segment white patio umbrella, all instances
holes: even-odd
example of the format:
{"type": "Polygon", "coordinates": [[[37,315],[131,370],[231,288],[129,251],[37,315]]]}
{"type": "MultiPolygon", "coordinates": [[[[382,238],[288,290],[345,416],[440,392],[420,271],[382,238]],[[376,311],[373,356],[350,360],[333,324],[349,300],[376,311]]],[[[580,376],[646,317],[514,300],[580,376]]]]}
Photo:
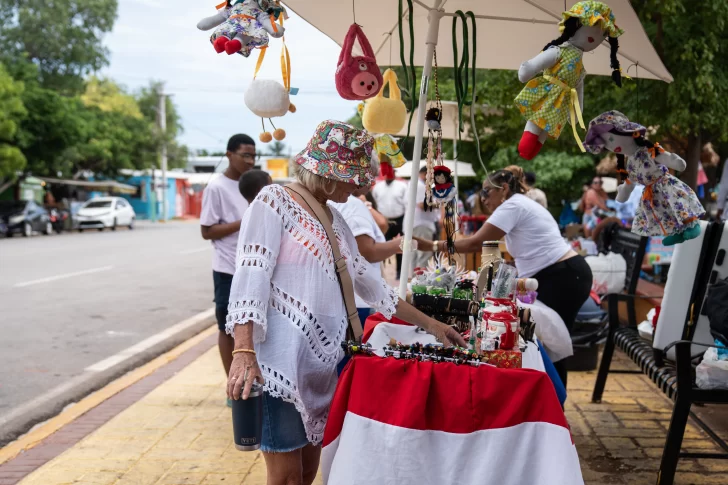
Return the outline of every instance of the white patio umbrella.
{"type": "MultiPolygon", "coordinates": [[[[411,179],[416,177],[421,157],[424,121],[434,53],[441,33],[444,40],[444,47],[438,53],[438,66],[451,67],[455,64],[452,49],[452,24],[439,22],[445,17],[454,17],[457,10],[473,11],[477,20],[477,52],[476,67],[480,69],[506,69],[517,70],[522,62],[536,56],[548,42],[559,36],[557,25],[561,17],[561,12],[571,7],[576,0],[413,0],[415,6],[412,12],[405,11],[405,16],[413,15],[415,33],[414,54],[423,70],[416,125],[412,125],[415,136],[411,179]]],[[[399,18],[397,0],[370,0],[357,2],[322,0],[283,0],[287,7],[341,46],[352,21],[361,25],[376,52],[378,65],[398,65],[399,42],[397,30],[399,18]]],[[[640,78],[656,79],[671,82],[672,78],[652,46],[628,0],[608,0],[619,26],[626,32],[620,37],[619,59],[626,71],[631,64],[637,64],[640,78]]],[[[405,216],[402,274],[409,275],[411,267],[411,241],[416,201],[416,184],[410,184],[408,209],[405,216]]],[[[610,75],[612,70],[609,64],[609,46],[605,43],[584,58],[584,67],[589,74],[610,75]]],[[[407,277],[400,280],[400,297],[406,297],[407,277]]],[[[410,42],[405,34],[404,50],[409,54],[410,42]]],[[[455,40],[461,44],[461,30],[457,30],[455,40]]]]}
{"type": "MultiPolygon", "coordinates": [[[[454,172],[458,172],[461,177],[475,177],[477,174],[473,169],[471,164],[467,162],[450,160],[443,160],[444,165],[454,172]]],[[[412,170],[412,162],[408,161],[394,171],[397,177],[407,178],[411,178],[412,170]]],[[[426,165],[426,161],[420,161],[419,166],[417,170],[426,165]]]]}

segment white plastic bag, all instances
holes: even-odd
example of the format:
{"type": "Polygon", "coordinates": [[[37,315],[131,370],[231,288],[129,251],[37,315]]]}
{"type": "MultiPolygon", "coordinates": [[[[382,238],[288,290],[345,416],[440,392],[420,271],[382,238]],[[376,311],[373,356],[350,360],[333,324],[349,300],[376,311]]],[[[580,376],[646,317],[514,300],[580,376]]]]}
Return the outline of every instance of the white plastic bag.
{"type": "Polygon", "coordinates": [[[601,295],[612,293],[619,293],[623,291],[625,285],[626,273],[626,262],[623,256],[617,253],[600,254],[597,256],[587,256],[585,259],[592,271],[593,277],[593,281],[592,290],[601,295]]]}
{"type": "Polygon", "coordinates": [[[728,360],[718,360],[717,349],[711,347],[705,353],[702,362],[696,367],[696,383],[699,388],[704,389],[728,389],[728,360]]]}

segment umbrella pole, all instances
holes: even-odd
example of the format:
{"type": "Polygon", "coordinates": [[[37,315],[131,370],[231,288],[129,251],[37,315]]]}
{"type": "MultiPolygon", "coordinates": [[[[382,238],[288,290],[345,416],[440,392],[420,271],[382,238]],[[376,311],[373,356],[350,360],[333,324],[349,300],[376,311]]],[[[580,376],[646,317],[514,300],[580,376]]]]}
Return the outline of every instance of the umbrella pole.
{"type": "MultiPolygon", "coordinates": [[[[453,141],[453,157],[455,161],[454,174],[454,183],[456,194],[456,198],[460,199],[459,198],[459,186],[458,167],[459,163],[458,158],[457,145],[458,141],[456,137],[453,141]]],[[[460,229],[459,224],[459,214],[456,214],[455,221],[454,220],[456,233],[460,229]]],[[[456,200],[456,212],[457,210],[458,204],[456,200]]]]}
{"type": "Polygon", "coordinates": [[[429,81],[432,70],[434,51],[438,41],[439,24],[444,12],[439,8],[443,0],[435,0],[435,4],[428,14],[428,29],[424,62],[422,75],[414,144],[410,183],[408,189],[408,202],[404,222],[404,240],[399,295],[402,299],[406,298],[408,280],[412,269],[413,258],[411,245],[414,222],[414,213],[417,202],[417,181],[422,152],[423,136],[429,81]]]}

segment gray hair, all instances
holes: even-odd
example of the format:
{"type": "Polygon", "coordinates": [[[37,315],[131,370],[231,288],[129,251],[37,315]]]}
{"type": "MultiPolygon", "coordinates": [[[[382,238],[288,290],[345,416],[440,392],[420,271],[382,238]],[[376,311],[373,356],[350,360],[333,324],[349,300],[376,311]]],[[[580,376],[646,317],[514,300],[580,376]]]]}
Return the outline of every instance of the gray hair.
{"type": "Polygon", "coordinates": [[[311,194],[322,193],[331,196],[334,192],[336,185],[336,181],[329,179],[323,177],[308,170],[302,166],[296,163],[294,166],[294,175],[298,182],[306,188],[311,194]]]}

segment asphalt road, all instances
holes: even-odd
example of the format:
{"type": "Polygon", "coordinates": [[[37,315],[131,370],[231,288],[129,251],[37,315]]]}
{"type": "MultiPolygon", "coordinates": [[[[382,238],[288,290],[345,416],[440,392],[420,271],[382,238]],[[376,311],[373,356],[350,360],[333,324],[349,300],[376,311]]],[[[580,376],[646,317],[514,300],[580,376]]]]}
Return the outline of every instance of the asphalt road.
{"type": "Polygon", "coordinates": [[[59,407],[102,385],[113,377],[161,352],[170,336],[158,334],[181,322],[212,308],[211,246],[201,239],[197,221],[160,224],[138,223],[134,230],[94,231],[47,236],[19,237],[0,239],[0,391],[0,422],[35,409],[35,422],[58,412],[59,407]],[[118,357],[118,353],[142,342],[157,343],[153,345],[142,344],[143,350],[118,357]],[[47,400],[43,397],[60,394],[52,390],[64,390],[62,398],[47,400]]]}

